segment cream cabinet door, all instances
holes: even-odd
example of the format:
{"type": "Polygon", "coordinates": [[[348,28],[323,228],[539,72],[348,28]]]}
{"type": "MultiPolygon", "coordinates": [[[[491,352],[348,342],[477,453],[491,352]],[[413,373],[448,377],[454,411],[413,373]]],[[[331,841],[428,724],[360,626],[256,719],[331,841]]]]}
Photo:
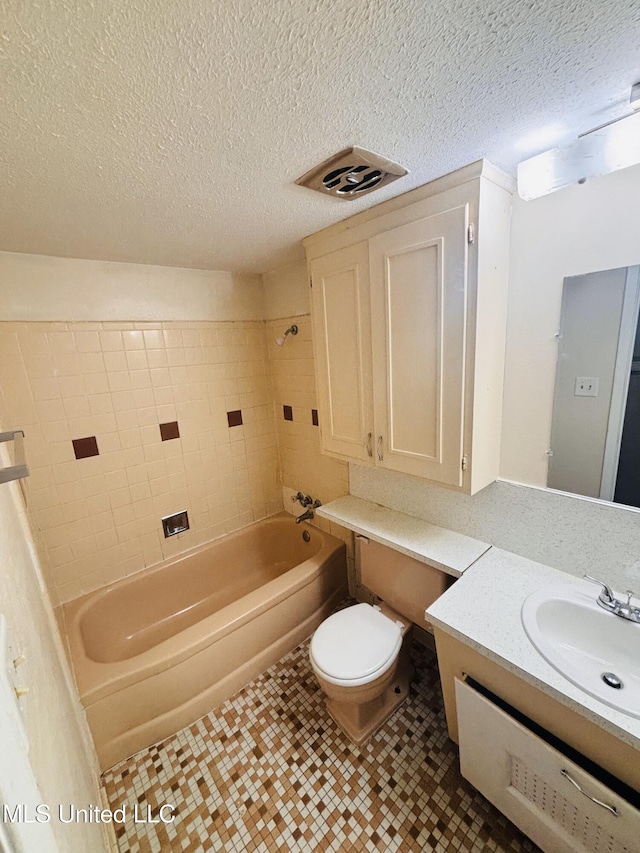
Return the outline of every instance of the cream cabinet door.
{"type": "Polygon", "coordinates": [[[322,448],[326,452],[355,460],[370,461],[373,451],[373,424],[368,249],[366,241],[314,259],[310,264],[313,332],[322,448]]]}
{"type": "Polygon", "coordinates": [[[639,849],[640,811],[603,781],[604,774],[593,763],[592,768],[598,778],[551,745],[466,683],[455,678],[455,690],[459,732],[461,774],[546,853],[630,853],[639,849]]]}
{"type": "Polygon", "coordinates": [[[463,431],[467,278],[467,244],[468,206],[464,205],[385,232],[371,238],[369,248],[371,300],[376,464],[454,486],[462,486],[463,431]]]}

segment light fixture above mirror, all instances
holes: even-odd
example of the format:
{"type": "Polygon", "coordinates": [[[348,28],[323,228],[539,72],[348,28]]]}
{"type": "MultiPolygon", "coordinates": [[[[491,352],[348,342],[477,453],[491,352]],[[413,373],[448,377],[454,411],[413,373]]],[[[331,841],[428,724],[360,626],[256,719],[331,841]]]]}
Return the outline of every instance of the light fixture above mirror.
{"type": "Polygon", "coordinates": [[[607,174],[640,163],[640,82],[632,86],[629,104],[633,112],[580,134],[576,140],[563,148],[555,148],[524,161],[518,165],[517,174],[518,194],[525,200],[531,200],[576,183],[583,183],[589,178],[607,174]]]}

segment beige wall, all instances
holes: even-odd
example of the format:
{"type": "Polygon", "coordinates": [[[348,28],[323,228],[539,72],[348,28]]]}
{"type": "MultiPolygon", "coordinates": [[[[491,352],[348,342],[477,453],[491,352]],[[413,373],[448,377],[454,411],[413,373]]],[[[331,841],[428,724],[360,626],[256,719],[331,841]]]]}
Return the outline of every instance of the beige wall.
{"type": "Polygon", "coordinates": [[[295,264],[285,266],[264,274],[264,318],[269,320],[308,314],[310,310],[309,278],[305,259],[295,264]]]}
{"type": "Polygon", "coordinates": [[[262,279],[257,275],[234,275],[225,271],[200,270],[0,252],[0,319],[28,321],[187,320],[262,320],[264,316],[264,295],[262,279]]]}
{"type": "Polygon", "coordinates": [[[637,224],[638,204],[640,197],[640,165],[526,202],[514,197],[511,240],[510,279],[500,477],[528,484],[546,486],[546,481],[557,354],[556,333],[559,327],[563,277],[640,263],[640,243],[637,224]]]}
{"type": "MultiPolygon", "coordinates": [[[[52,806],[52,814],[57,814],[57,804],[73,804],[80,808],[101,805],[97,765],[83,713],[80,707],[59,640],[50,604],[41,579],[25,517],[19,484],[0,484],[0,557],[2,576],[0,587],[0,610],[6,618],[16,647],[25,657],[26,683],[29,689],[26,700],[26,727],[30,742],[29,758],[43,802],[52,806]]],[[[51,825],[60,850],[66,853],[83,853],[108,849],[101,825],[94,824],[62,824],[53,819],[51,825]]]]}

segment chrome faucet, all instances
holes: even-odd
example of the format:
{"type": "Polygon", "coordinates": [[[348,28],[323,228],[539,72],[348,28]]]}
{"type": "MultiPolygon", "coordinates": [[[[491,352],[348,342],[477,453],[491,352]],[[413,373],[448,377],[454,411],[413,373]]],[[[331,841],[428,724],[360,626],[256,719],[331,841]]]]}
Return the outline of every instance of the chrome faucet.
{"type": "Polygon", "coordinates": [[[313,510],[322,505],[318,499],[314,499],[308,495],[306,496],[299,492],[291,498],[294,501],[299,501],[302,506],[306,508],[302,515],[296,518],[296,523],[300,523],[304,521],[313,519],[315,514],[313,510]]]}
{"type": "Polygon", "coordinates": [[[611,588],[602,581],[585,574],[584,578],[592,582],[599,584],[602,588],[597,600],[598,605],[612,614],[629,621],[640,623],[640,608],[631,604],[631,599],[634,595],[634,591],[626,590],[627,601],[624,602],[616,598],[611,588]]]}
{"type": "Polygon", "coordinates": [[[310,506],[313,502],[313,498],[308,495],[304,496],[302,492],[298,491],[292,498],[293,502],[297,501],[304,507],[310,506]]]}
{"type": "Polygon", "coordinates": [[[304,521],[313,519],[315,514],[311,509],[308,509],[295,519],[296,525],[304,521]]]}

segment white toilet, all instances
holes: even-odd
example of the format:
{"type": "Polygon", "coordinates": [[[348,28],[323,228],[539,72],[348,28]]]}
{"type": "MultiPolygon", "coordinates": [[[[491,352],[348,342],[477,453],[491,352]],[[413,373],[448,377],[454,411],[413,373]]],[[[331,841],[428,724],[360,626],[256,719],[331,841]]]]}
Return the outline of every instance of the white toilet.
{"type": "Polygon", "coordinates": [[[447,588],[450,578],[438,570],[389,548],[365,539],[360,541],[360,582],[382,600],[376,605],[360,603],[334,613],[322,623],[313,635],[310,646],[310,661],[321,688],[326,695],[326,709],[337,724],[354,743],[361,745],[378,729],[408,695],[412,669],[409,656],[411,628],[414,622],[425,628],[424,611],[447,588]]]}

